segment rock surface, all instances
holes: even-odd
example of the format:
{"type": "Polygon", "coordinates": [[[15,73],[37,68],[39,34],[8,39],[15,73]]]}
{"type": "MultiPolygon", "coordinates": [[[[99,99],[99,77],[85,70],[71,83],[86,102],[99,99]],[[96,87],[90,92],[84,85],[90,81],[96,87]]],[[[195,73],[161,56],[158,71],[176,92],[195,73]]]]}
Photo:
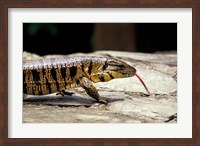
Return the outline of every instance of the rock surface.
{"type": "MultiPolygon", "coordinates": [[[[140,81],[135,77],[119,79],[115,79],[108,82],[104,82],[96,83],[95,85],[99,91],[100,95],[105,97],[108,101],[108,105],[101,104],[99,106],[94,99],[88,96],[82,88],[78,88],[70,89],[70,92],[76,93],[71,96],[62,96],[54,94],[43,96],[36,96],[24,95],[23,110],[23,122],[26,123],[162,123],[167,122],[176,123],[177,103],[177,55],[175,54],[160,53],[154,54],[107,51],[99,51],[86,55],[107,56],[112,56],[122,60],[133,66],[137,69],[137,73],[141,76],[150,91],[154,95],[147,96],[144,88],[140,81]]],[[[25,52],[23,54],[23,60],[41,58],[41,56],[25,52]]],[[[58,57],[63,55],[49,55],[44,57],[58,57]]],[[[87,54],[76,53],[78,54],[71,54],[75,56],[80,55],[85,55],[87,54]]]]}

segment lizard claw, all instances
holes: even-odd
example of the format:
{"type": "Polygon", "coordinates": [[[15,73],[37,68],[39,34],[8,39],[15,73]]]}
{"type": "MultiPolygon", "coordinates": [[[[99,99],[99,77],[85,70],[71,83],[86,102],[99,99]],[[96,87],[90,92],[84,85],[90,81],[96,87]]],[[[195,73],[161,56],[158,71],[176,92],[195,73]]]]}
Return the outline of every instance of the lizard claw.
{"type": "Polygon", "coordinates": [[[101,99],[97,102],[107,105],[109,103],[105,100],[101,99]]]}
{"type": "Polygon", "coordinates": [[[58,91],[60,92],[56,93],[56,95],[60,95],[64,96],[65,95],[71,96],[76,93],[71,92],[68,92],[64,90],[61,90],[63,91],[58,91]]]}

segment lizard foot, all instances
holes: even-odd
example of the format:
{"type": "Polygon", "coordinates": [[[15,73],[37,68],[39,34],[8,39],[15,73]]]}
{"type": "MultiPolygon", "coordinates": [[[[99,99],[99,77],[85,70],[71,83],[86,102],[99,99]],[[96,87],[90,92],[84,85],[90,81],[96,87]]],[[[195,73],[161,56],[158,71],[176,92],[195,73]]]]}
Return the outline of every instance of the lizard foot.
{"type": "Polygon", "coordinates": [[[64,96],[65,95],[71,96],[76,93],[71,92],[68,92],[64,90],[61,91],[60,91],[55,95],[60,95],[64,96]]]}
{"type": "Polygon", "coordinates": [[[102,104],[103,104],[107,105],[108,103],[106,100],[100,99],[98,102],[102,104]]]}

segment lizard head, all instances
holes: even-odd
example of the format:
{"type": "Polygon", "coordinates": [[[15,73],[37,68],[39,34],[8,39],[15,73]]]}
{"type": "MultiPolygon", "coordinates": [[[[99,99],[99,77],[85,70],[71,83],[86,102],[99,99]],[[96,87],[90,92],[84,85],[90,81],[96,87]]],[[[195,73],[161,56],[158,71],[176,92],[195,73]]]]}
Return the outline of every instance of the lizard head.
{"type": "Polygon", "coordinates": [[[149,91],[142,79],[136,72],[136,70],[135,68],[120,60],[119,60],[112,58],[108,58],[101,63],[103,64],[97,65],[96,63],[96,72],[95,72],[91,74],[91,78],[93,82],[100,82],[100,81],[104,82],[117,78],[125,78],[135,76],[138,78],[143,85],[146,90],[148,94],[148,95],[152,95],[149,91]]]}
{"type": "Polygon", "coordinates": [[[115,59],[113,58],[109,58],[105,63],[103,67],[102,66],[102,70],[103,74],[107,74],[112,78],[110,79],[118,78],[122,78],[134,76],[134,74],[136,71],[136,69],[135,68],[120,60],[115,59]]]}
{"type": "Polygon", "coordinates": [[[106,76],[111,77],[106,80],[106,81],[116,78],[123,78],[135,76],[138,78],[145,88],[148,94],[148,95],[152,95],[149,91],[145,84],[141,78],[136,72],[136,69],[133,67],[122,61],[118,60],[111,58],[113,59],[108,59],[102,69],[103,71],[103,77],[105,81],[106,77],[106,76]]]}

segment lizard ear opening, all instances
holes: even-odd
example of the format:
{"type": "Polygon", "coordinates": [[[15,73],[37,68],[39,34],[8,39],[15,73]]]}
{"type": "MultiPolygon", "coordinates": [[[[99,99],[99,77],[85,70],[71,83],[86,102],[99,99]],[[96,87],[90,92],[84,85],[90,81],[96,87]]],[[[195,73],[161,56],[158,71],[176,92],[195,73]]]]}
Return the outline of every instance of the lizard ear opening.
{"type": "Polygon", "coordinates": [[[108,66],[107,62],[103,67],[103,70],[105,70],[108,66]]]}

